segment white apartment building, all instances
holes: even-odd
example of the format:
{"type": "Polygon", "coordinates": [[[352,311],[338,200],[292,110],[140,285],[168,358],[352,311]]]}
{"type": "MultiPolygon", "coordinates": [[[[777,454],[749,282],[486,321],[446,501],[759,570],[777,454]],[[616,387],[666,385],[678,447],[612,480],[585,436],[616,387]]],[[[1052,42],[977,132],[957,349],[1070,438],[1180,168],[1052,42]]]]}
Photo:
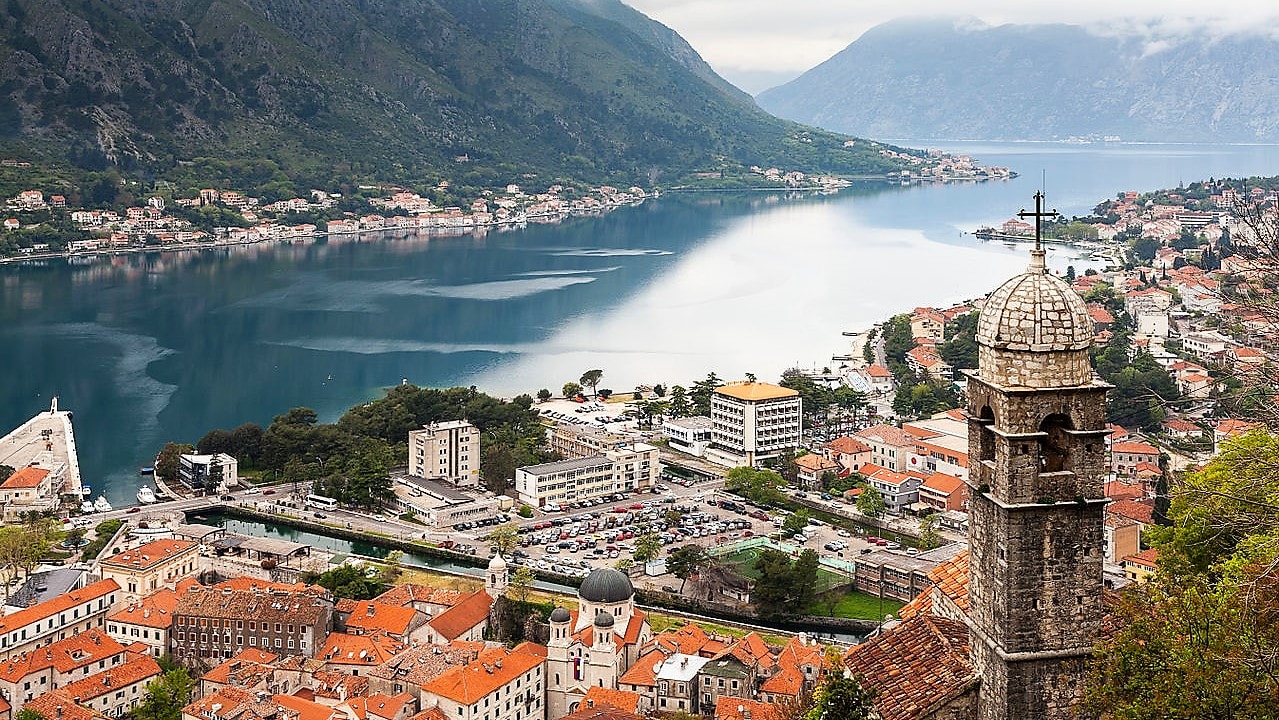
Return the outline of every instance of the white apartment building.
{"type": "Polygon", "coordinates": [[[515,486],[521,502],[537,507],[568,503],[651,487],[660,475],[659,451],[656,447],[642,443],[634,443],[587,458],[577,458],[516,469],[515,486]]]}
{"type": "Polygon", "coordinates": [[[238,483],[238,460],[226,453],[217,454],[184,454],[179,456],[178,476],[181,482],[188,487],[195,489],[203,489],[206,494],[220,494],[227,488],[238,483]]]}
{"type": "Polygon", "coordinates": [[[426,424],[422,429],[409,432],[409,473],[417,477],[443,480],[461,486],[474,486],[480,483],[480,434],[478,428],[463,420],[426,424]]]}
{"type": "Polygon", "coordinates": [[[522,652],[518,646],[514,649],[490,648],[481,651],[470,664],[450,668],[422,686],[422,706],[427,709],[437,708],[442,716],[458,720],[543,720],[546,716],[544,681],[545,677],[544,658],[536,654],[522,652]]]}
{"type": "Polygon", "coordinates": [[[116,580],[102,580],[43,602],[21,611],[0,618],[0,660],[7,660],[15,655],[104,625],[104,618],[118,601],[120,588],[116,580]]]}
{"type": "Polygon", "coordinates": [[[713,422],[709,417],[701,416],[678,418],[666,418],[663,422],[663,433],[672,448],[699,457],[704,455],[712,440],[713,422]]]}
{"type": "Polygon", "coordinates": [[[754,382],[738,382],[716,388],[711,400],[712,437],[705,456],[708,460],[727,467],[752,466],[785,450],[797,447],[801,439],[802,402],[797,391],[768,383],[754,382]]]}

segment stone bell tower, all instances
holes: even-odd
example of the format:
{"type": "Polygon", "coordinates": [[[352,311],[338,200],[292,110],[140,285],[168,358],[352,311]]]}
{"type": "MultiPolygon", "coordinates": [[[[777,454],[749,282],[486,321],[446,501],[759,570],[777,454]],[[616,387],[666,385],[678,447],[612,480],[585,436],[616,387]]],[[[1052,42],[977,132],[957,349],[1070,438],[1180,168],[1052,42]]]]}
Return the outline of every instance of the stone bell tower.
{"type": "MultiPolygon", "coordinates": [[[[978,323],[979,369],[968,374],[970,555],[969,622],[972,661],[981,679],[978,702],[980,720],[1073,717],[1084,688],[1088,661],[1103,615],[1105,393],[1109,386],[1094,377],[1089,360],[1093,325],[1083,301],[1065,282],[1046,273],[1045,256],[1037,238],[1027,271],[1005,282],[987,298],[978,323]]],[[[1036,194],[1036,220],[1053,214],[1041,212],[1042,194],[1036,194]]]]}

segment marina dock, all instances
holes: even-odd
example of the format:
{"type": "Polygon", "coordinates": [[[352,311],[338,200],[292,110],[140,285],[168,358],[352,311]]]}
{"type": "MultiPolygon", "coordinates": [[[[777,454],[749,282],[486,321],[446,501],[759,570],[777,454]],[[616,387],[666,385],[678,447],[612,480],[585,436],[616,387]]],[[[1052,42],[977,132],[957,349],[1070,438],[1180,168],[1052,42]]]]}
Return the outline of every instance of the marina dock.
{"type": "Polygon", "coordinates": [[[49,410],[39,413],[0,439],[0,465],[6,465],[17,470],[32,466],[47,469],[59,488],[59,494],[81,496],[83,487],[78,461],[72,423],[72,412],[58,409],[58,399],[53,397],[49,410]]]}

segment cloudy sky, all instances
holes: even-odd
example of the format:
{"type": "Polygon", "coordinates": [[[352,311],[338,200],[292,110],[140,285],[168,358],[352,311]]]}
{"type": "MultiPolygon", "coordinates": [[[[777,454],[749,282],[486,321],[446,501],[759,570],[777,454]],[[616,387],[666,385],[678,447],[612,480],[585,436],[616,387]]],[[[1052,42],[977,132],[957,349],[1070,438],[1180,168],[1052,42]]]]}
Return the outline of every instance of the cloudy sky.
{"type": "Polygon", "coordinates": [[[1216,33],[1278,28],[1279,4],[1270,0],[1207,2],[1200,0],[1075,0],[1051,3],[1040,0],[850,0],[622,0],[633,7],[678,31],[722,76],[753,93],[784,82],[834,55],[872,26],[902,16],[973,16],[989,24],[1059,22],[1095,26],[1106,32],[1134,33],[1162,38],[1204,29],[1216,33]]]}

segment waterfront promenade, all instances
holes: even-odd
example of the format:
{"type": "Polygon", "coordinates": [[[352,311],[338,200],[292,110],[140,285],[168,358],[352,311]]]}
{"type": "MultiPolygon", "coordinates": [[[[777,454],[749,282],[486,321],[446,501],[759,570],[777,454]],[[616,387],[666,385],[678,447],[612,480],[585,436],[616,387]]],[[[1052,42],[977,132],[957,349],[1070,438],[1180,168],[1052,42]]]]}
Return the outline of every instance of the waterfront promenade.
{"type": "Polygon", "coordinates": [[[62,476],[59,493],[81,496],[83,487],[72,426],[72,412],[58,409],[58,401],[56,395],[51,402],[49,410],[39,413],[0,439],[0,465],[6,465],[16,470],[33,465],[50,471],[51,476],[62,476]]]}

